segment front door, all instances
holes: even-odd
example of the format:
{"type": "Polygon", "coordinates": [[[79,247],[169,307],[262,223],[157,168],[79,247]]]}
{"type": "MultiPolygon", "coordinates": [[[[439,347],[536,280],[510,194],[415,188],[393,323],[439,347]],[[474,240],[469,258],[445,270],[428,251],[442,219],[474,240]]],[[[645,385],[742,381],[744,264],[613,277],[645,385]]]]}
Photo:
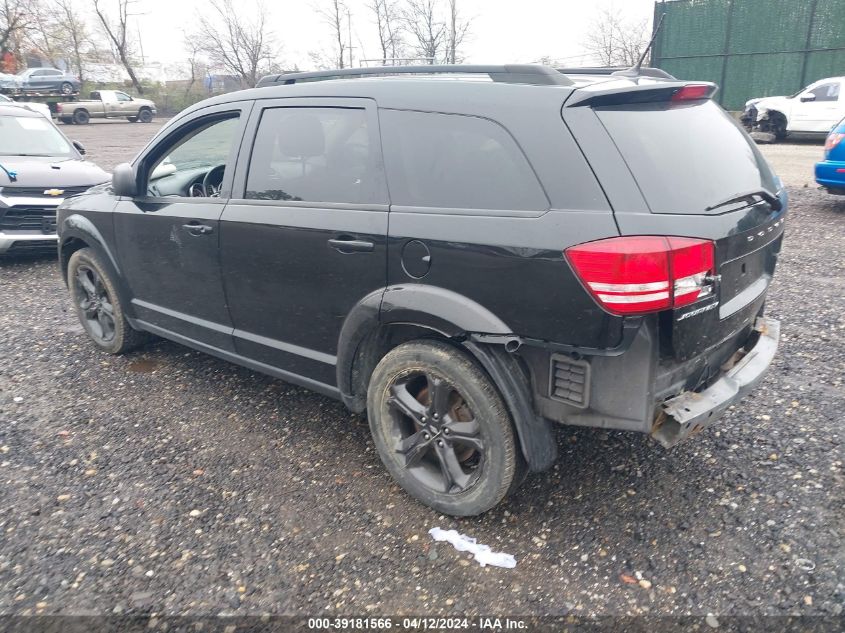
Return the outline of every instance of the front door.
{"type": "Polygon", "coordinates": [[[226,291],[234,326],[234,340],[237,353],[291,373],[331,387],[335,384],[337,342],[345,316],[366,294],[383,289],[386,279],[387,194],[381,160],[375,104],[367,99],[285,99],[257,102],[241,149],[233,198],[223,213],[221,231],[221,261],[226,291]]]}
{"type": "Polygon", "coordinates": [[[845,114],[845,94],[842,93],[840,81],[836,80],[821,83],[811,86],[797,97],[798,102],[794,107],[792,120],[789,127],[789,131],[804,132],[819,132],[828,133],[831,129],[845,114]]]}
{"type": "Polygon", "coordinates": [[[155,144],[137,162],[138,177],[146,194],[132,199],[121,199],[115,207],[114,222],[118,256],[131,292],[134,313],[146,326],[232,352],[232,325],[227,308],[219,264],[220,217],[229,197],[237,153],[251,102],[206,109],[179,126],[155,144]]]}

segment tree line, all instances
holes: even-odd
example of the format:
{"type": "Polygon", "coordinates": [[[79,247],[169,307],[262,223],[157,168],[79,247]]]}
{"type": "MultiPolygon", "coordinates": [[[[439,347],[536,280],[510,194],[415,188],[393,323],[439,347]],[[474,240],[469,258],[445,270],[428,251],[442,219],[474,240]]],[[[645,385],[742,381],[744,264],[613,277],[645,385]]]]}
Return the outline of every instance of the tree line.
{"type": "MultiPolygon", "coordinates": [[[[137,19],[143,8],[143,0],[0,0],[0,73],[22,66],[26,56],[34,55],[56,67],[65,66],[82,80],[86,80],[86,65],[92,63],[114,63],[122,65],[139,95],[145,92],[136,70],[143,61],[137,19]]],[[[457,0],[367,0],[356,6],[356,13],[342,0],[315,0],[313,7],[331,43],[326,49],[307,52],[316,68],[345,68],[356,64],[439,63],[457,64],[462,61],[461,47],[470,32],[472,21],[461,14],[457,0]],[[377,57],[366,59],[361,43],[353,40],[353,22],[358,33],[364,28],[369,30],[378,46],[377,57]]],[[[262,75],[299,68],[285,68],[280,61],[281,43],[268,22],[265,0],[205,0],[202,11],[193,29],[185,34],[184,46],[190,86],[201,79],[210,68],[233,77],[244,87],[254,86],[262,75]]]]}

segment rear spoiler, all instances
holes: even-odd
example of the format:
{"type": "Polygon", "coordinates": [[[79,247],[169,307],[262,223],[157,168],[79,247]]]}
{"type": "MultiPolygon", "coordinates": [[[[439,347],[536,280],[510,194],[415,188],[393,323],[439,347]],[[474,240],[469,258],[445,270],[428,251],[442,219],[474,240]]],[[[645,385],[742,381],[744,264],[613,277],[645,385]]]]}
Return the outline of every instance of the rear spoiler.
{"type": "Polygon", "coordinates": [[[658,102],[673,102],[699,100],[712,98],[718,90],[718,86],[710,82],[662,82],[658,84],[640,85],[624,85],[612,87],[604,87],[608,84],[601,84],[575,89],[565,103],[565,107],[586,106],[603,106],[658,102]]]}

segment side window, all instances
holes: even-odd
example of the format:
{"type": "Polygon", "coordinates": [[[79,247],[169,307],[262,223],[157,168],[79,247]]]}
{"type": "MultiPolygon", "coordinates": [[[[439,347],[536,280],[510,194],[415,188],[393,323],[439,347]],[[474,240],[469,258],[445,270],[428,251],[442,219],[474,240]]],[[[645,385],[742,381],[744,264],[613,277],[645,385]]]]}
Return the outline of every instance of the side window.
{"type": "Polygon", "coordinates": [[[380,122],[385,163],[393,205],[471,209],[519,210],[546,210],[548,201],[524,154],[506,130],[490,120],[469,116],[380,109],[380,122]]]}
{"type": "Polygon", "coordinates": [[[193,122],[184,127],[161,153],[156,153],[161,157],[149,168],[148,194],[155,196],[205,197],[219,197],[223,180],[238,129],[238,114],[217,116],[206,122],[193,122]]]}
{"type": "Polygon", "coordinates": [[[386,203],[382,172],[378,169],[370,139],[366,110],[355,108],[323,107],[281,107],[266,109],[262,114],[252,151],[247,178],[245,198],[250,199],[292,201],[350,203],[356,204],[386,203]]]}
{"type": "Polygon", "coordinates": [[[818,86],[811,91],[816,97],[815,102],[824,102],[835,101],[839,100],[840,86],[839,82],[830,82],[818,86]]]}
{"type": "Polygon", "coordinates": [[[114,93],[118,102],[125,102],[132,101],[130,97],[124,93],[120,92],[116,92],[114,93]]]}
{"type": "Polygon", "coordinates": [[[56,70],[48,70],[50,71],[46,71],[46,74],[50,76],[60,76],[63,74],[62,71],[56,70]]]}

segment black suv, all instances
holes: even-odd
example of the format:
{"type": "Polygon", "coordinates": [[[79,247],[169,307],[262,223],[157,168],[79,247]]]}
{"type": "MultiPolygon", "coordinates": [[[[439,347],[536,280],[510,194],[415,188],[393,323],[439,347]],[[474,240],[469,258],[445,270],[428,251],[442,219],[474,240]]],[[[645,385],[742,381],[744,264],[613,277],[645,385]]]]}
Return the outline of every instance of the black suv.
{"type": "Polygon", "coordinates": [[[126,352],[151,333],[340,399],[354,412],[367,413],[375,445],[388,470],[408,493],[443,513],[472,516],[493,507],[531,471],[547,469],[556,458],[555,422],[645,432],[668,447],[708,425],[757,383],[774,357],[779,323],[762,315],[784,230],[785,191],[744,131],[711,98],[715,85],[636,76],[611,76],[575,83],[565,74],[540,66],[459,67],[361,70],[268,77],[255,89],[215,97],[190,108],[170,122],[133,162],[116,168],[111,185],[61,205],[59,258],[81,321],[96,345],[110,353],[126,352]]]}

